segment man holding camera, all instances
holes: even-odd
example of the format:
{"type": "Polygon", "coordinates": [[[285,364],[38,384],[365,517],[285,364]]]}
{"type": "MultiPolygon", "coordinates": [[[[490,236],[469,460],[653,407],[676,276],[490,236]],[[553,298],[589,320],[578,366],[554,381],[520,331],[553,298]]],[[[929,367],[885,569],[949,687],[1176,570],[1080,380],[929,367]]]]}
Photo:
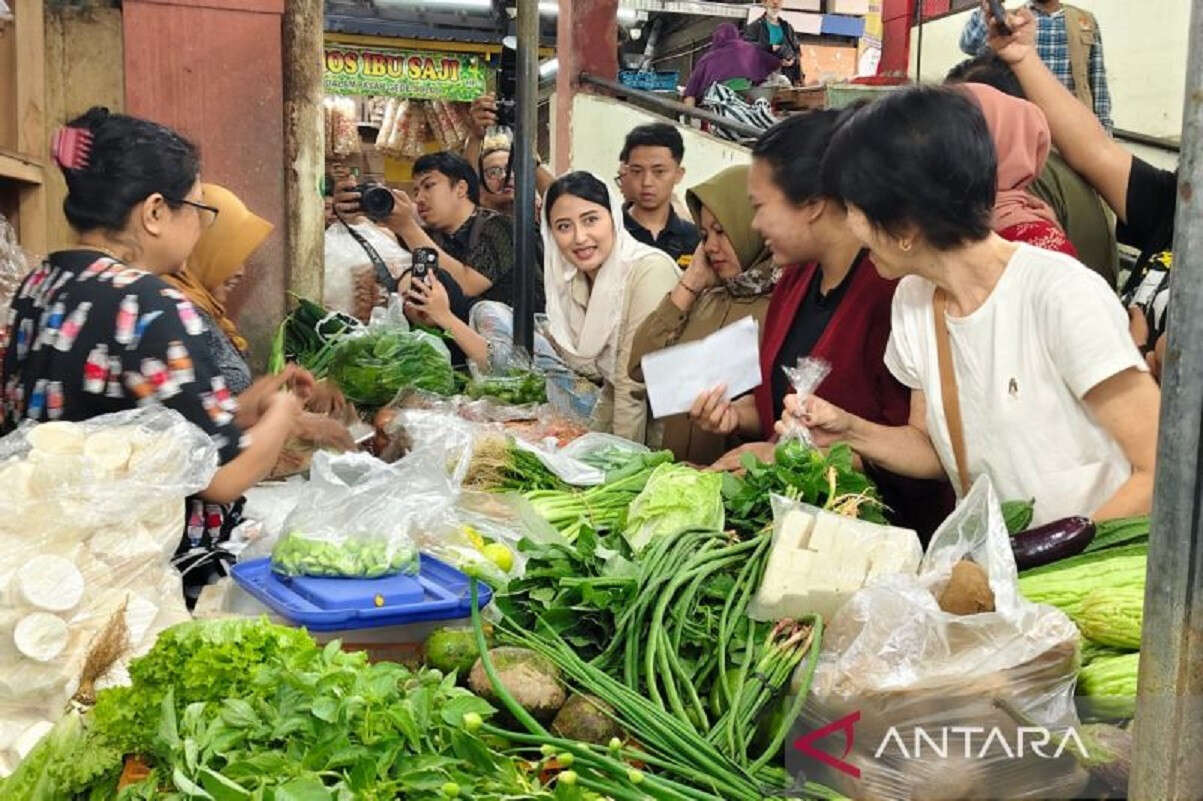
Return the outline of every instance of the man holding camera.
{"type": "MultiPolygon", "coordinates": [[[[380,221],[398,236],[408,249],[431,248],[437,252],[439,271],[449,277],[469,299],[512,302],[515,266],[512,227],[509,219],[479,205],[480,185],[474,168],[461,157],[445,152],[423,155],[413,166],[414,196],[392,189],[393,209],[380,221]]],[[[361,195],[355,188],[342,183],[335,199],[338,210],[346,212],[359,211],[361,195]]]]}

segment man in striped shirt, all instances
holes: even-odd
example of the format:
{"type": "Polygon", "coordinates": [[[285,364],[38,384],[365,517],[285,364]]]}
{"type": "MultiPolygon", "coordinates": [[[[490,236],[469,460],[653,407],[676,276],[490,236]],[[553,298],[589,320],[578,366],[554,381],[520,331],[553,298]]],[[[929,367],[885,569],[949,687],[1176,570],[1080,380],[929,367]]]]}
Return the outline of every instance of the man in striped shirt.
{"type": "MultiPolygon", "coordinates": [[[[1108,132],[1112,132],[1111,103],[1104,62],[1101,37],[1095,17],[1088,12],[1055,0],[1033,0],[1027,4],[1037,20],[1036,47],[1039,57],[1062,83],[1093,111],[1108,132]]],[[[964,27],[959,46],[967,55],[976,56],[987,51],[987,22],[981,10],[975,10],[964,27]]]]}

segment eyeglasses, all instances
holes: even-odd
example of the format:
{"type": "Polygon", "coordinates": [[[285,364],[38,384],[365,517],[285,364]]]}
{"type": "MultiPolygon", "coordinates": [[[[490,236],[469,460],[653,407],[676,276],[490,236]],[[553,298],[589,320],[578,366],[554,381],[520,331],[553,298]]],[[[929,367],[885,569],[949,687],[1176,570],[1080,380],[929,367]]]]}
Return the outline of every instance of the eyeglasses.
{"type": "Polygon", "coordinates": [[[496,180],[503,179],[507,173],[507,168],[503,167],[494,167],[488,168],[484,171],[484,177],[488,180],[496,180]]]}
{"type": "Polygon", "coordinates": [[[184,199],[176,199],[178,200],[167,199],[171,202],[190,206],[198,209],[198,216],[203,227],[208,228],[215,224],[220,212],[218,208],[205,204],[184,199]]]}

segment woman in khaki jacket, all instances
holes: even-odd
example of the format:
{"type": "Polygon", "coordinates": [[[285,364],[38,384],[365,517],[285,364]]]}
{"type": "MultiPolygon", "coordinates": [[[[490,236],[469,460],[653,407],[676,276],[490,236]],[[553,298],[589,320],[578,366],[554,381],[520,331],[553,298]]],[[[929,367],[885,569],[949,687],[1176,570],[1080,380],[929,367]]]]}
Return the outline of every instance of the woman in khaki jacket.
{"type": "MultiPolygon", "coordinates": [[[[762,325],[777,272],[764,241],[751,227],[753,212],[747,198],[747,166],[733,166],[687,192],[687,202],[703,238],[687,270],[635,333],[628,365],[632,379],[643,382],[641,362],[644,355],[676,344],[696,341],[744,317],[753,316],[762,325]]],[[[708,466],[734,446],[730,438],[708,432],[692,424],[687,414],[664,418],[662,447],[671,450],[679,460],[708,466]]]]}

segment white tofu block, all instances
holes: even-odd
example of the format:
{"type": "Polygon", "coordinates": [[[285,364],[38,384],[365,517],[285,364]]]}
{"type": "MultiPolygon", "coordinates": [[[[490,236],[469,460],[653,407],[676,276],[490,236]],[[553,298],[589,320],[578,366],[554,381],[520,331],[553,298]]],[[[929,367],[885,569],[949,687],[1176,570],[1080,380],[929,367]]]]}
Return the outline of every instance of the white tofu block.
{"type": "Polygon", "coordinates": [[[53,612],[64,612],[78,605],[83,596],[84,588],[83,577],[73,562],[60,556],[40,555],[32,558],[17,571],[16,583],[21,599],[31,606],[53,612]]]}

